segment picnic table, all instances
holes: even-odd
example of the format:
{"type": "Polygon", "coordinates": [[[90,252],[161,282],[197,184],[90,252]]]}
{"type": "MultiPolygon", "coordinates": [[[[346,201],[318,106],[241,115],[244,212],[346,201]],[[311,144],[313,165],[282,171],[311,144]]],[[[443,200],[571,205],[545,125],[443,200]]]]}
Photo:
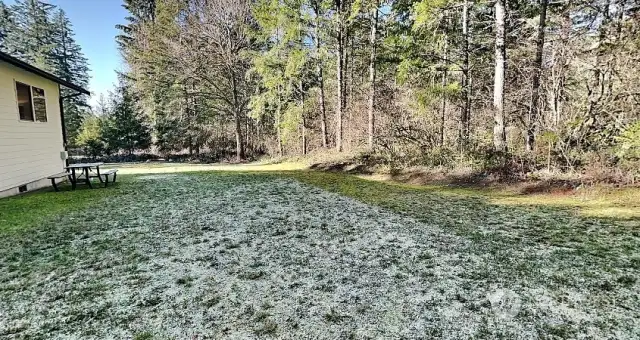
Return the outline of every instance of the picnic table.
{"type": "MultiPolygon", "coordinates": [[[[85,163],[71,164],[64,169],[72,171],[71,172],[70,180],[72,184],[72,189],[75,190],[79,179],[82,179],[82,176],[84,176],[85,183],[92,189],[91,178],[91,169],[95,168],[97,173],[99,174],[99,167],[105,164],[101,162],[96,163],[85,163]],[[81,170],[79,177],[77,174],[77,170],[81,170]]],[[[97,176],[102,184],[102,176],[97,176]]]]}
{"type": "Polygon", "coordinates": [[[91,188],[93,188],[91,181],[92,178],[98,178],[100,182],[107,188],[109,181],[109,175],[112,175],[112,182],[116,182],[117,169],[109,170],[101,172],[99,167],[105,164],[101,162],[96,163],[83,163],[73,164],[65,167],[65,172],[54,175],[48,177],[51,181],[53,187],[55,191],[59,191],[56,180],[63,179],[68,179],[72,185],[72,190],[75,190],[78,183],[81,180],[91,188]],[[95,168],[95,172],[91,170],[95,168]]]}

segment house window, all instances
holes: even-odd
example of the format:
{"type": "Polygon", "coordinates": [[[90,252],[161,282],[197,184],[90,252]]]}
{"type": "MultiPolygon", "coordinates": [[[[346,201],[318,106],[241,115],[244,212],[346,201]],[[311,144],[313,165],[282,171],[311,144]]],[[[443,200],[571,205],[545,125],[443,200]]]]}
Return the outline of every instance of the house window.
{"type": "Polygon", "coordinates": [[[18,105],[20,120],[29,121],[34,121],[33,109],[32,102],[31,94],[31,90],[30,86],[17,82],[16,81],[16,86],[18,105]]]}
{"type": "Polygon", "coordinates": [[[16,82],[16,89],[20,119],[24,121],[28,121],[47,122],[46,101],[45,91],[39,88],[30,86],[22,83],[16,82]]]}

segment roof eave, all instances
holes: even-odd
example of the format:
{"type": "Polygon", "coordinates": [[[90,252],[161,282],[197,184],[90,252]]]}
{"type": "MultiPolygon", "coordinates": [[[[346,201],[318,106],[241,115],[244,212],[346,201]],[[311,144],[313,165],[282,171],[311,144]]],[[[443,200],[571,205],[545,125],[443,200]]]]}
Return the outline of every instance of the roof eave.
{"type": "Polygon", "coordinates": [[[89,91],[83,88],[58,77],[22,61],[5,53],[0,52],[0,60],[8,63],[14,66],[47,79],[57,83],[63,86],[68,88],[79,92],[83,94],[90,95],[89,91]]]}

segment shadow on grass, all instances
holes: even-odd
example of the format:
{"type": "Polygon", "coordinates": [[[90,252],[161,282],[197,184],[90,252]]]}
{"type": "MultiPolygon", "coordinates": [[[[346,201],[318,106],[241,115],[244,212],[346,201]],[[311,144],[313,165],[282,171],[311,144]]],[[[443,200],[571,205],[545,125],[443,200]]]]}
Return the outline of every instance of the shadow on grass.
{"type": "Polygon", "coordinates": [[[614,216],[606,218],[581,217],[576,210],[547,202],[543,206],[530,203],[517,205],[499,204],[491,202],[515,195],[506,193],[499,197],[493,197],[463,188],[421,187],[367,180],[354,176],[332,173],[304,172],[291,172],[284,175],[302,182],[370,204],[382,207],[413,218],[429,225],[434,225],[469,240],[469,248],[460,251],[472,253],[492,264],[483,271],[473,271],[465,275],[490,281],[495,279],[521,283],[526,286],[536,283],[546,287],[561,287],[583,291],[590,291],[597,296],[604,296],[620,289],[626,292],[640,280],[636,272],[640,269],[640,256],[636,253],[640,246],[640,231],[637,220],[619,219],[614,216]]]}
{"type": "MultiPolygon", "coordinates": [[[[546,201],[536,204],[535,198],[524,200],[508,200],[521,197],[514,193],[482,192],[466,188],[446,188],[434,186],[414,186],[374,181],[333,173],[307,172],[289,172],[284,175],[306,183],[368,203],[390,209],[396,212],[405,214],[427,223],[434,224],[464,236],[479,237],[489,232],[498,233],[507,241],[525,245],[540,244],[562,247],[597,249],[601,250],[625,248],[629,250],[639,245],[640,228],[634,223],[624,223],[629,221],[638,222],[636,218],[619,218],[615,216],[599,217],[586,217],[578,215],[578,210],[561,197],[554,203],[555,197],[546,197],[546,201]]],[[[599,203],[606,207],[607,203],[599,203]]]]}
{"type": "Polygon", "coordinates": [[[344,162],[324,163],[320,163],[309,166],[311,170],[321,171],[328,172],[340,172],[350,174],[372,174],[374,171],[365,165],[361,164],[355,164],[352,162],[348,162],[344,162]]]}
{"type": "Polygon", "coordinates": [[[382,207],[475,240],[489,240],[501,246],[516,247],[545,246],[566,248],[584,252],[592,252],[600,255],[624,253],[628,255],[640,245],[640,230],[637,218],[616,215],[589,217],[580,215],[580,209],[618,207],[614,203],[603,201],[588,206],[575,204],[575,199],[551,195],[529,195],[461,187],[421,186],[367,180],[359,177],[342,173],[311,171],[268,171],[257,173],[253,172],[218,171],[198,173],[201,175],[244,176],[267,176],[286,177],[370,204],[382,207]]]}

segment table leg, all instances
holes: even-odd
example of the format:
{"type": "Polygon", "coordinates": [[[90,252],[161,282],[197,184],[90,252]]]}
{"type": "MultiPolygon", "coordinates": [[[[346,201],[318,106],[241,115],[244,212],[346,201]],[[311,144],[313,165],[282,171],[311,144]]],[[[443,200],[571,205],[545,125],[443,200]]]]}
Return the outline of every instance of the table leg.
{"type": "Polygon", "coordinates": [[[88,167],[84,169],[85,173],[85,177],[86,183],[89,187],[90,188],[92,189],[92,186],[91,181],[89,175],[89,169],[88,167]]]}
{"type": "Polygon", "coordinates": [[[72,190],[75,190],[76,188],[77,182],[76,169],[74,168],[72,168],[72,190]]]}
{"type": "Polygon", "coordinates": [[[102,175],[100,173],[99,166],[96,166],[96,170],[99,180],[101,184],[104,184],[104,180],[102,179],[102,175]]]}

